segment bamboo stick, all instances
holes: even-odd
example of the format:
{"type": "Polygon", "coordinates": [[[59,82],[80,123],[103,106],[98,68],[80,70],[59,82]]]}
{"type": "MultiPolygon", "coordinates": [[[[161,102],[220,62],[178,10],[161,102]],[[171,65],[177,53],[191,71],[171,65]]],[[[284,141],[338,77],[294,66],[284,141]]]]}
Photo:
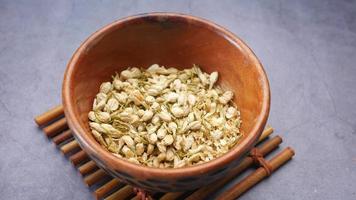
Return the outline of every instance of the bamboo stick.
{"type": "Polygon", "coordinates": [[[52,137],[59,133],[61,131],[63,131],[68,128],[68,127],[67,123],[66,118],[61,118],[61,119],[55,122],[44,128],[43,127],[43,131],[48,137],[52,137]]]}
{"type": "Polygon", "coordinates": [[[58,145],[63,142],[71,138],[72,137],[72,133],[71,130],[67,130],[63,132],[53,138],[52,141],[57,145],[58,145]]]}
{"type": "Polygon", "coordinates": [[[120,184],[120,181],[116,178],[114,178],[108,182],[96,190],[95,190],[94,194],[96,198],[96,199],[100,199],[102,198],[108,193],[115,188],[120,184]]]}
{"type": "Polygon", "coordinates": [[[106,198],[104,199],[107,200],[124,200],[131,196],[134,192],[133,191],[133,187],[129,185],[127,185],[125,186],[119,190],[112,194],[106,198]]]}
{"type": "Polygon", "coordinates": [[[35,122],[39,125],[37,126],[41,126],[46,124],[58,117],[64,114],[63,106],[62,105],[58,105],[60,106],[57,106],[40,115],[35,117],[35,122]]]}
{"type": "Polygon", "coordinates": [[[89,186],[91,186],[100,181],[109,175],[104,171],[105,170],[99,169],[93,173],[89,175],[84,178],[84,182],[89,186]]]}
{"type": "Polygon", "coordinates": [[[79,167],[78,170],[79,171],[82,176],[83,174],[83,176],[88,174],[96,169],[98,169],[98,168],[94,161],[92,160],[88,162],[79,167]]]}
{"type": "Polygon", "coordinates": [[[265,139],[273,133],[274,129],[269,125],[266,126],[266,127],[259,138],[257,143],[259,143],[265,139]]]}
{"type": "Polygon", "coordinates": [[[69,157],[69,160],[73,163],[71,164],[76,165],[78,164],[89,157],[88,156],[83,150],[80,150],[80,151],[76,153],[69,157]]]}
{"type": "Polygon", "coordinates": [[[80,148],[80,147],[77,141],[76,140],[72,140],[72,141],[62,146],[60,149],[63,154],[66,154],[76,149],[80,148]]]}
{"type": "MultiPolygon", "coordinates": [[[[261,181],[265,178],[267,177],[267,172],[262,166],[255,171],[246,177],[238,183],[231,188],[221,194],[217,199],[220,200],[230,200],[235,199],[242,195],[242,194],[261,181]]],[[[293,149],[289,147],[288,147],[275,156],[269,161],[268,161],[270,165],[272,168],[272,173],[292,158],[295,154],[293,149]]]]}

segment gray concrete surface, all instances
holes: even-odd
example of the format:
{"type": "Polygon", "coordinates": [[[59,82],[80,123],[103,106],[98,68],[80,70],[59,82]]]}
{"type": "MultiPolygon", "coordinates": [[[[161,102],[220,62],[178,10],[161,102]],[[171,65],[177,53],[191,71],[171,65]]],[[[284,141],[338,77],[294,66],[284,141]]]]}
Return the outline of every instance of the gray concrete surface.
{"type": "Polygon", "coordinates": [[[8,1],[0,0],[0,190],[0,199],[57,199],[93,199],[89,191],[82,183],[81,177],[36,126],[33,121],[34,116],[61,102],[61,83],[66,64],[74,51],[87,36],[104,25],[124,16],[151,11],[171,11],[191,14],[211,20],[227,28],[245,40],[258,56],[264,65],[270,80],[272,95],[272,104],[269,122],[284,139],[284,147],[289,145],[295,148],[297,154],[294,160],[246,194],[240,199],[321,199],[325,200],[344,199],[356,199],[356,65],[356,2],[351,0],[336,1],[291,1],[208,1],[64,1],[8,1]]]}

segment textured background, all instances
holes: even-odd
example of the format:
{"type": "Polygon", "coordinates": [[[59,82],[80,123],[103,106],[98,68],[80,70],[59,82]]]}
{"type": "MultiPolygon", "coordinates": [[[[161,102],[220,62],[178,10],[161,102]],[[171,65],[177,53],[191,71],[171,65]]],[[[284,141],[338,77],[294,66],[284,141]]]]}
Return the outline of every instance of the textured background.
{"type": "Polygon", "coordinates": [[[92,199],[90,192],[83,184],[80,176],[66,159],[61,156],[58,151],[36,126],[33,121],[34,116],[61,102],[61,83],[66,64],[75,50],[88,35],[103,26],[121,17],[144,12],[157,11],[171,11],[191,14],[211,20],[227,28],[242,38],[253,49],[264,65],[270,80],[272,95],[272,104],[269,122],[285,140],[283,146],[290,145],[296,149],[296,157],[269,179],[264,181],[241,198],[245,200],[252,199],[356,199],[356,108],[356,2],[351,0],[337,1],[309,1],[221,1],[214,3],[215,1],[83,1],[0,1],[0,192],[0,199],[92,199]]]}

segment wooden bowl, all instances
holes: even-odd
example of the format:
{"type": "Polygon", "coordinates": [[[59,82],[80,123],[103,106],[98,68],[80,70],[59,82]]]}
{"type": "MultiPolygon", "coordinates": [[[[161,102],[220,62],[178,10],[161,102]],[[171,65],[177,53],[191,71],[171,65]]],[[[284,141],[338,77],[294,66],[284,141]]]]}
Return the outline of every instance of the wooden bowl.
{"type": "Polygon", "coordinates": [[[163,191],[163,192],[189,190],[208,184],[226,175],[233,167],[237,165],[256,142],[263,130],[268,117],[270,104],[270,93],[268,80],[261,64],[250,48],[240,39],[220,26],[205,20],[183,14],[163,13],[152,13],[128,17],[112,23],[97,31],[85,40],[70,60],[65,73],[63,85],[63,102],[66,117],[75,137],[85,152],[103,169],[112,175],[134,186],[148,190],[163,191]],[[224,155],[206,163],[188,167],[173,169],[160,169],[137,165],[116,157],[99,145],[90,132],[87,114],[92,108],[93,99],[98,92],[100,84],[105,81],[111,81],[112,75],[125,69],[130,66],[141,67],[147,67],[155,63],[169,67],[184,68],[191,68],[193,64],[199,64],[204,71],[210,73],[214,71],[219,71],[219,84],[235,93],[234,100],[241,112],[243,138],[237,145],[224,155]]]}

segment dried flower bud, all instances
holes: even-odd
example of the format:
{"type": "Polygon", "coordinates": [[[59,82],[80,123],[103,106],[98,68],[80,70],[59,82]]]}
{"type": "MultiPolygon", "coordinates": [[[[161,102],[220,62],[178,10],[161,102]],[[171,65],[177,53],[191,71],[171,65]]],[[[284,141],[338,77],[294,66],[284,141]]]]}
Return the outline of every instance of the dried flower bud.
{"type": "Polygon", "coordinates": [[[233,92],[229,91],[227,91],[220,97],[219,98],[219,102],[224,105],[228,103],[233,97],[233,92]]]}
{"type": "Polygon", "coordinates": [[[118,100],[119,103],[124,104],[127,102],[128,96],[125,92],[120,92],[122,93],[113,93],[114,97],[118,100]]]}
{"type": "Polygon", "coordinates": [[[148,155],[152,154],[152,153],[154,149],[154,145],[150,144],[149,143],[147,149],[147,153],[148,155]]]}
{"type": "Polygon", "coordinates": [[[199,121],[194,121],[190,123],[189,123],[188,127],[190,128],[187,128],[194,131],[202,129],[201,128],[201,122],[199,121]]]}
{"type": "Polygon", "coordinates": [[[135,143],[131,137],[127,135],[125,135],[121,137],[124,142],[130,149],[134,149],[135,147],[134,148],[135,143]]]}
{"type": "Polygon", "coordinates": [[[171,111],[174,116],[178,118],[180,118],[184,116],[184,112],[182,108],[175,106],[177,107],[172,107],[171,111]]]}
{"type": "Polygon", "coordinates": [[[215,84],[218,79],[218,72],[212,72],[210,75],[209,80],[210,84],[209,85],[209,89],[212,89],[213,85],[215,84]]]}
{"type": "Polygon", "coordinates": [[[100,121],[101,122],[106,123],[110,121],[111,119],[111,117],[109,113],[105,112],[100,112],[100,111],[96,113],[96,119],[100,121]]]}
{"type": "Polygon", "coordinates": [[[142,155],[144,152],[144,144],[143,143],[140,143],[136,144],[136,154],[138,155],[142,155]]]}
{"type": "Polygon", "coordinates": [[[113,85],[115,89],[119,91],[120,90],[121,90],[123,86],[123,82],[120,80],[116,78],[115,78],[113,82],[113,85]]]}
{"type": "Polygon", "coordinates": [[[220,139],[221,138],[223,134],[221,130],[214,130],[216,131],[212,131],[210,132],[212,137],[216,140],[220,139]]]}
{"type": "Polygon", "coordinates": [[[110,98],[107,103],[105,107],[105,110],[111,112],[117,110],[119,105],[118,101],[114,98],[110,98]]]}
{"type": "Polygon", "coordinates": [[[173,136],[171,135],[167,135],[163,138],[162,142],[165,143],[163,144],[167,146],[173,144],[174,140],[173,136]]]}
{"type": "Polygon", "coordinates": [[[158,139],[156,134],[155,133],[151,133],[153,134],[150,134],[148,140],[151,144],[155,144],[157,142],[157,138],[158,139]]]}
{"type": "Polygon", "coordinates": [[[162,120],[166,122],[170,122],[172,119],[170,114],[166,111],[162,111],[162,112],[157,115],[162,119],[162,120]]]}
{"type": "Polygon", "coordinates": [[[178,128],[176,123],[172,122],[171,121],[168,125],[168,127],[173,134],[175,134],[177,129],[178,128]]]}
{"type": "Polygon", "coordinates": [[[160,129],[158,129],[157,133],[157,137],[160,139],[162,139],[166,136],[167,132],[167,131],[162,125],[160,129]]]}
{"type": "Polygon", "coordinates": [[[112,89],[112,86],[110,82],[105,82],[101,84],[100,88],[100,92],[106,94],[112,89]]]}
{"type": "Polygon", "coordinates": [[[155,102],[155,98],[152,96],[146,96],[145,99],[146,102],[150,104],[154,103],[155,102]]]}
{"type": "Polygon", "coordinates": [[[174,92],[172,92],[168,93],[165,97],[165,100],[168,102],[172,103],[176,102],[179,97],[179,95],[178,94],[174,92]]]}
{"type": "Polygon", "coordinates": [[[126,145],[124,146],[123,146],[122,150],[121,150],[124,155],[128,158],[134,157],[134,154],[130,148],[129,149],[126,145]]]}
{"type": "Polygon", "coordinates": [[[194,106],[196,102],[196,97],[194,95],[190,94],[188,96],[188,102],[190,106],[194,106]]]}
{"type": "Polygon", "coordinates": [[[143,121],[147,121],[151,119],[153,115],[153,112],[150,110],[146,110],[143,115],[141,119],[143,121]]]}
{"type": "Polygon", "coordinates": [[[88,116],[89,120],[94,121],[96,121],[96,117],[94,111],[90,111],[88,114],[88,116]]]}

